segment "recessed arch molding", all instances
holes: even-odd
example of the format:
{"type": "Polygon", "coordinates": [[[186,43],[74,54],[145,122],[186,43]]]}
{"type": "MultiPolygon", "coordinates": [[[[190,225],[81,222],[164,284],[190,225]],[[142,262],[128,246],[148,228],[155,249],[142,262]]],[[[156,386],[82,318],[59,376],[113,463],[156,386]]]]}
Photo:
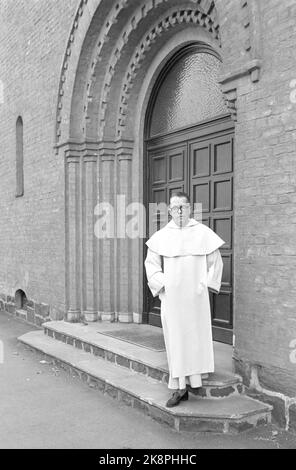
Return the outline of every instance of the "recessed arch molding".
{"type": "MultiPolygon", "coordinates": [[[[98,201],[105,200],[116,206],[118,194],[123,195],[127,203],[141,199],[143,190],[142,150],[138,146],[137,135],[131,121],[135,120],[138,95],[141,91],[143,76],[160,51],[164,52],[164,61],[177,50],[169,50],[171,43],[186,32],[190,32],[190,41],[204,41],[218,53],[223,63],[228,49],[223,47],[223,29],[228,26],[220,20],[226,0],[110,0],[81,0],[76,11],[64,54],[59,82],[55,130],[55,149],[65,158],[66,301],[67,311],[66,318],[71,321],[104,319],[126,321],[141,321],[142,294],[136,286],[142,277],[142,247],[137,240],[118,239],[108,240],[96,239],[94,232],[96,217],[94,209],[98,201]]],[[[251,13],[249,22],[246,18],[243,28],[248,38],[245,48],[247,61],[234,70],[222,74],[220,84],[232,119],[237,119],[237,88],[240,78],[249,74],[253,83],[260,79],[260,44],[253,36],[258,37],[259,23],[253,24],[251,13]]],[[[240,3],[241,15],[249,14],[254,7],[248,0],[240,3]]],[[[181,42],[173,47],[180,48],[187,44],[181,42]]]]}

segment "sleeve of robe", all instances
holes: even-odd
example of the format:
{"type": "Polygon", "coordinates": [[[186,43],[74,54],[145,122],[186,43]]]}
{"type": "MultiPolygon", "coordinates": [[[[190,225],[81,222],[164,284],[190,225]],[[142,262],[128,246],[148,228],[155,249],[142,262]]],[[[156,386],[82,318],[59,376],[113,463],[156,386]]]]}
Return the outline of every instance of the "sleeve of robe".
{"type": "Polygon", "coordinates": [[[148,282],[148,285],[151,291],[153,296],[156,297],[164,287],[164,274],[162,268],[161,256],[149,249],[148,248],[147,256],[145,261],[145,265],[148,282]]]}
{"type": "Polygon", "coordinates": [[[217,250],[212,253],[208,255],[207,256],[207,282],[208,288],[212,289],[218,293],[219,293],[221,286],[222,275],[223,269],[223,263],[221,255],[219,250],[217,250]]]}

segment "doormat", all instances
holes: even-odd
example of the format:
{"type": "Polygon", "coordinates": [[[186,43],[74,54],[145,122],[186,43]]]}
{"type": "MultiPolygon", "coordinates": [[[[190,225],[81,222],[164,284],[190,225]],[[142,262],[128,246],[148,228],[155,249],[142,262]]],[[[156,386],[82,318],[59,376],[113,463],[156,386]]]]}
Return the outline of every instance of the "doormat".
{"type": "Polygon", "coordinates": [[[115,331],[110,331],[98,332],[101,334],[109,336],[126,342],[131,343],[144,348],[159,352],[165,351],[165,345],[163,335],[161,332],[141,332],[139,335],[139,331],[128,331],[128,329],[123,329],[115,331]]]}

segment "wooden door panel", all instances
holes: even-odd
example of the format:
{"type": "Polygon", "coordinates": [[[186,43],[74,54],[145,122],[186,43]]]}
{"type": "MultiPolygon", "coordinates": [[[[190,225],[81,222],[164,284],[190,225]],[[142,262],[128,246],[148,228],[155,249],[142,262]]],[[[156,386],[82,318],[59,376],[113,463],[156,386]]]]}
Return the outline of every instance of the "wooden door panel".
{"type": "MultiPolygon", "coordinates": [[[[149,202],[153,202],[159,204],[164,203],[167,205],[173,192],[178,191],[186,191],[187,167],[187,145],[182,144],[175,147],[167,146],[162,148],[156,152],[148,152],[149,171],[148,172],[151,176],[149,188],[149,202]]],[[[154,298],[148,289],[147,291],[148,319],[148,323],[154,326],[161,326],[160,313],[160,301],[158,297],[154,298]]],[[[149,211],[149,223],[151,228],[151,217],[152,219],[152,226],[154,231],[159,230],[164,225],[163,222],[167,220],[167,214],[160,211],[153,213],[149,211]]]]}
{"type": "Polygon", "coordinates": [[[213,217],[213,229],[217,235],[218,235],[225,241],[225,245],[223,247],[224,251],[226,249],[232,250],[232,232],[233,234],[232,225],[232,216],[222,216],[218,217],[217,216],[213,217]]]}
{"type": "Polygon", "coordinates": [[[231,288],[232,286],[232,255],[230,254],[222,254],[222,258],[224,267],[223,266],[222,285],[222,290],[226,287],[231,288]]]}
{"type": "Polygon", "coordinates": [[[212,181],[212,210],[216,212],[227,212],[232,211],[233,205],[233,200],[232,193],[233,195],[232,184],[232,178],[227,178],[225,177],[221,179],[216,179],[212,181]]]}
{"type": "Polygon", "coordinates": [[[196,182],[196,179],[192,184],[192,188],[191,192],[192,196],[192,200],[193,204],[198,203],[202,205],[202,213],[206,213],[210,212],[211,204],[211,186],[210,181],[206,180],[207,181],[202,181],[196,182]]]}
{"type": "Polygon", "coordinates": [[[218,295],[213,295],[213,308],[212,313],[215,326],[220,326],[223,328],[232,328],[233,324],[232,323],[232,296],[222,292],[218,295]]]}
{"type": "Polygon", "coordinates": [[[152,199],[151,197],[152,202],[157,203],[162,203],[167,197],[167,188],[165,187],[163,188],[152,189],[152,199]]]}
{"type": "Polygon", "coordinates": [[[185,190],[185,186],[184,184],[178,185],[169,185],[168,190],[169,198],[168,196],[168,201],[169,201],[173,193],[178,192],[184,192],[185,190]]]}
{"type": "Polygon", "coordinates": [[[168,182],[172,183],[179,182],[183,182],[184,181],[185,173],[185,149],[182,149],[182,150],[174,152],[168,152],[167,159],[168,157],[168,182]]]}
{"type": "Polygon", "coordinates": [[[233,259],[232,253],[233,243],[233,227],[232,223],[233,215],[233,134],[229,133],[218,137],[212,136],[207,140],[191,142],[189,146],[189,153],[191,173],[190,178],[190,194],[193,203],[201,203],[203,214],[202,220],[205,225],[213,229],[226,243],[221,249],[224,266],[220,295],[210,294],[212,313],[213,335],[215,340],[232,344],[233,313],[232,308],[232,295],[233,273],[232,263],[233,259]]]}
{"type": "Polygon", "coordinates": [[[193,178],[200,177],[206,177],[210,176],[211,154],[211,146],[209,145],[194,144],[191,146],[192,158],[192,170],[191,168],[193,178]]]}
{"type": "Polygon", "coordinates": [[[157,184],[166,184],[166,159],[165,155],[160,155],[162,156],[153,156],[152,159],[152,170],[153,168],[152,177],[152,185],[157,184]]]}
{"type": "Polygon", "coordinates": [[[218,139],[214,139],[212,143],[213,149],[213,170],[212,174],[214,175],[228,173],[233,173],[233,136],[226,136],[218,139]]]}
{"type": "MultiPolygon", "coordinates": [[[[156,203],[158,206],[156,212],[149,207],[149,228],[153,233],[159,230],[166,224],[167,218],[167,214],[166,207],[162,206],[163,201],[167,198],[167,187],[162,188],[152,189],[151,194],[151,198],[150,202],[156,203]]],[[[152,205],[152,209],[154,209],[153,207],[152,205]]]]}

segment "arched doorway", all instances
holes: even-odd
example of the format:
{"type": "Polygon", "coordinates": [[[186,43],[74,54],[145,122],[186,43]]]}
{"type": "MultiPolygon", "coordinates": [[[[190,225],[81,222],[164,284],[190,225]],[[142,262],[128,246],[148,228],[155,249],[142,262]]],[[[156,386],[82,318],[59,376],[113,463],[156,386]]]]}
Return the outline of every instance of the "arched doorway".
{"type": "MultiPolygon", "coordinates": [[[[224,263],[224,269],[221,292],[219,296],[211,294],[213,334],[215,340],[232,344],[233,330],[233,310],[232,305],[233,285],[233,173],[234,125],[228,113],[218,82],[221,64],[221,59],[215,51],[204,43],[183,47],[169,62],[161,73],[153,90],[147,111],[145,133],[146,159],[145,158],[146,203],[168,203],[173,191],[184,191],[189,193],[192,203],[202,203],[202,222],[210,227],[227,242],[221,251],[224,263]]],[[[160,303],[158,298],[154,299],[146,288],[144,309],[149,324],[161,327],[160,314],[160,303]]]]}
{"type": "MultiPolygon", "coordinates": [[[[122,236],[122,226],[116,222],[115,231],[121,235],[110,239],[97,237],[94,228],[99,216],[96,212],[98,201],[109,204],[116,210],[120,207],[149,200],[143,185],[149,168],[146,164],[146,143],[148,149],[158,137],[170,139],[175,135],[177,140],[168,140],[170,145],[181,144],[186,130],[197,128],[211,134],[218,116],[224,126],[233,129],[218,85],[219,53],[227,60],[227,50],[223,50],[218,13],[214,2],[191,0],[182,4],[176,0],[116,2],[112,1],[89,0],[86,8],[80,8],[74,20],[63,64],[58,95],[56,122],[56,151],[65,161],[65,320],[76,323],[82,318],[89,322],[97,320],[142,323],[147,321],[146,297],[143,288],[144,269],[143,256],[144,246],[142,237],[135,239],[122,236]],[[190,51],[190,46],[216,61],[214,79],[208,82],[215,89],[210,102],[197,106],[196,101],[186,121],[187,114],[177,113],[171,125],[155,133],[148,124],[153,109],[157,110],[157,96],[165,77],[170,76],[169,70],[190,51]],[[211,110],[197,115],[193,110],[211,110]],[[218,110],[215,99],[218,95],[219,99],[218,110]]],[[[187,78],[179,83],[190,85],[195,68],[189,65],[180,75],[187,78]]],[[[210,76],[211,63],[206,63],[205,76],[210,76]]],[[[186,163],[189,157],[187,144],[186,163]]],[[[186,185],[191,180],[187,174],[186,185]]],[[[171,122],[164,116],[163,122],[171,122]]]]}

